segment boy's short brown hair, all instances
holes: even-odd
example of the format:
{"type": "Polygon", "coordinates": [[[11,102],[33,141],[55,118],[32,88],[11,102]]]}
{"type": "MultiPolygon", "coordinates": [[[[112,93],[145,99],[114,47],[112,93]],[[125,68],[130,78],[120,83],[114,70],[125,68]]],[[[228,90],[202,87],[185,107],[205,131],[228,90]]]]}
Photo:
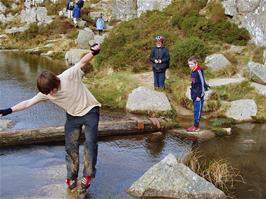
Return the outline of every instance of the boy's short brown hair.
{"type": "Polygon", "coordinates": [[[198,58],[195,56],[191,56],[188,60],[188,62],[192,62],[197,63],[198,62],[198,58]]]}
{"type": "Polygon", "coordinates": [[[40,92],[46,95],[48,95],[54,88],[58,89],[60,85],[60,80],[53,72],[49,71],[44,71],[38,76],[37,81],[37,87],[40,92]]]}

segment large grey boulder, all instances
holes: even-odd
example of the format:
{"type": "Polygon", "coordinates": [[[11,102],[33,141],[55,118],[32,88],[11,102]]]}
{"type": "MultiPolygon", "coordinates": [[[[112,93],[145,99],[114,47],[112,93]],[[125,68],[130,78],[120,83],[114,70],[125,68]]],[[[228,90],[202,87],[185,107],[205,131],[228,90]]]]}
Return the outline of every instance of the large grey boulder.
{"type": "Polygon", "coordinates": [[[0,123],[0,131],[4,131],[8,129],[11,125],[13,122],[10,120],[2,120],[1,118],[0,123]]]}
{"type": "Polygon", "coordinates": [[[129,94],[127,103],[126,108],[127,110],[131,112],[146,111],[157,111],[155,112],[164,111],[169,111],[171,110],[171,106],[168,99],[164,93],[155,91],[144,87],[139,87],[135,89],[129,94]]]}
{"type": "Polygon", "coordinates": [[[242,27],[246,28],[249,32],[252,38],[252,42],[260,46],[266,46],[266,1],[264,0],[231,0],[221,0],[222,4],[225,9],[225,14],[233,17],[233,21],[241,27],[242,27]]]}
{"type": "Polygon", "coordinates": [[[100,44],[103,43],[104,40],[106,36],[104,35],[94,35],[94,41],[92,42],[100,44]]]}
{"type": "Polygon", "coordinates": [[[254,100],[248,99],[244,99],[240,100],[232,101],[228,110],[226,111],[225,115],[230,118],[232,118],[238,121],[242,121],[251,120],[252,118],[252,116],[256,116],[257,112],[257,106],[254,100]]]}
{"type": "Polygon", "coordinates": [[[219,78],[207,80],[207,82],[210,87],[214,87],[227,85],[232,84],[239,84],[243,82],[244,80],[245,82],[245,78],[243,77],[240,77],[236,78],[219,78]]]}
{"type": "Polygon", "coordinates": [[[52,22],[53,21],[51,16],[47,16],[47,9],[44,7],[37,7],[36,14],[36,16],[37,22],[44,23],[46,23],[47,24],[52,22]]]}
{"type": "Polygon", "coordinates": [[[168,156],[148,170],[146,173],[135,182],[132,185],[128,190],[131,195],[138,198],[147,197],[169,198],[188,199],[202,198],[203,199],[225,199],[226,197],[222,191],[218,189],[212,184],[196,174],[183,164],[177,162],[176,158],[173,154],[169,154],[168,156]]]}
{"type": "Polygon", "coordinates": [[[83,29],[87,26],[87,22],[83,20],[79,19],[81,20],[78,20],[77,24],[78,28],[83,29]]]}
{"type": "Polygon", "coordinates": [[[65,57],[65,59],[69,65],[74,64],[79,62],[79,61],[85,53],[88,53],[88,50],[82,49],[75,49],[74,48],[70,49],[70,50],[66,52],[65,57]]]}
{"type": "Polygon", "coordinates": [[[248,66],[248,67],[250,74],[251,79],[256,82],[262,84],[266,84],[266,65],[265,65],[258,63],[257,63],[250,61],[247,66],[248,66]]]}
{"type": "Polygon", "coordinates": [[[38,9],[34,8],[27,8],[29,9],[22,10],[21,13],[21,22],[24,23],[33,23],[37,22],[37,15],[36,10],[38,9]]]}
{"type": "Polygon", "coordinates": [[[0,21],[1,23],[5,23],[7,20],[6,16],[4,14],[0,13],[0,21]]]}
{"type": "Polygon", "coordinates": [[[136,18],[137,14],[137,10],[135,0],[115,0],[113,1],[112,10],[112,18],[116,20],[120,20],[124,21],[129,20],[135,18],[136,18]]]}
{"type": "Polygon", "coordinates": [[[251,83],[251,86],[255,88],[256,92],[262,95],[266,95],[266,86],[264,85],[263,85],[256,83],[251,83]]]}
{"type": "Polygon", "coordinates": [[[227,66],[231,64],[229,60],[222,54],[214,54],[207,56],[205,60],[205,62],[206,66],[215,71],[219,70],[226,67],[227,66]]]}
{"type": "Polygon", "coordinates": [[[48,24],[52,22],[53,21],[52,17],[47,15],[47,9],[44,7],[30,7],[21,11],[21,16],[20,16],[22,24],[23,23],[36,23],[36,22],[48,24]]]}
{"type": "Polygon", "coordinates": [[[5,13],[6,9],[7,9],[5,5],[0,1],[0,14],[3,13],[5,13]]]}
{"type": "Polygon", "coordinates": [[[137,15],[138,17],[143,13],[149,10],[160,10],[160,11],[162,10],[166,7],[171,4],[172,0],[152,0],[154,1],[148,0],[137,0],[137,15]]]}
{"type": "Polygon", "coordinates": [[[225,0],[221,1],[221,2],[225,10],[225,15],[231,16],[235,16],[237,14],[236,1],[237,0],[225,0]]]}
{"type": "Polygon", "coordinates": [[[92,40],[94,40],[94,34],[92,30],[88,28],[83,29],[85,30],[80,30],[76,41],[78,45],[79,48],[88,49],[90,47],[90,43],[88,43],[92,40]]]}
{"type": "Polygon", "coordinates": [[[247,13],[254,12],[257,8],[259,5],[261,1],[262,0],[254,0],[250,1],[244,0],[238,0],[236,1],[237,7],[239,12],[243,13],[247,13]]]}
{"type": "Polygon", "coordinates": [[[116,20],[125,21],[130,20],[139,16],[144,12],[148,10],[161,10],[163,9],[170,4],[172,0],[101,0],[95,4],[91,4],[91,12],[89,13],[90,17],[94,20],[98,17],[99,17],[100,13],[104,13],[104,19],[109,21],[112,20],[116,20]]]}
{"type": "Polygon", "coordinates": [[[243,51],[245,47],[243,46],[239,46],[231,45],[227,52],[230,53],[238,54],[242,54],[243,51]]]}

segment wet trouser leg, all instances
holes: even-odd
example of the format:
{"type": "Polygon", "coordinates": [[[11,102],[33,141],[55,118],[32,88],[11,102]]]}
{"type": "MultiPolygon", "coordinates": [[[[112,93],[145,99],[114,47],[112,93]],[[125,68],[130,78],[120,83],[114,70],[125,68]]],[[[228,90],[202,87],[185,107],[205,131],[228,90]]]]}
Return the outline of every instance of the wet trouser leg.
{"type": "Polygon", "coordinates": [[[199,126],[200,119],[203,108],[204,102],[204,97],[201,97],[200,101],[196,101],[196,100],[193,101],[194,109],[194,126],[197,127],[199,126]]]}
{"type": "Polygon", "coordinates": [[[67,177],[69,179],[73,180],[77,178],[78,177],[79,165],[79,139],[82,125],[78,117],[74,117],[68,114],[67,113],[67,118],[65,126],[65,143],[66,157],[67,177]]]}
{"type": "Polygon", "coordinates": [[[84,130],[85,135],[84,150],[84,167],[83,174],[84,176],[88,176],[95,177],[96,172],[96,168],[95,167],[97,162],[98,146],[97,141],[99,117],[99,107],[94,107],[89,113],[84,116],[85,132],[84,130]]]}

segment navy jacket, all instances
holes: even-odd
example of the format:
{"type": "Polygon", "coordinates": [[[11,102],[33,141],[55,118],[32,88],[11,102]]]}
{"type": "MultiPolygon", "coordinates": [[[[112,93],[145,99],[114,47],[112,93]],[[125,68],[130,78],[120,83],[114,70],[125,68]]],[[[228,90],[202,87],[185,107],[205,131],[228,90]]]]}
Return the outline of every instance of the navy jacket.
{"type": "Polygon", "coordinates": [[[165,47],[159,47],[161,48],[154,47],[151,49],[150,60],[153,64],[152,64],[154,72],[165,72],[165,71],[169,66],[170,58],[169,54],[169,50],[165,47]],[[163,62],[159,64],[158,62],[156,65],[155,60],[161,59],[162,61],[163,62]]]}
{"type": "Polygon", "coordinates": [[[207,91],[209,86],[206,84],[202,68],[199,66],[197,66],[191,73],[191,98],[194,102],[198,96],[200,98],[204,97],[205,93],[205,91],[207,91]]]}

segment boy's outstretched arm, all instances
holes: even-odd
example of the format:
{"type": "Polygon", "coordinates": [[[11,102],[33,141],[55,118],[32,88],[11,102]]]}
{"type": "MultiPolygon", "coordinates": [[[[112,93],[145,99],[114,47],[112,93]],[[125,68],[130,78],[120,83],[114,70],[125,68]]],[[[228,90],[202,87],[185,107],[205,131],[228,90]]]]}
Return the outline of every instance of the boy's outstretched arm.
{"type": "Polygon", "coordinates": [[[34,97],[33,98],[23,101],[15,105],[10,108],[6,109],[1,109],[0,112],[0,116],[4,116],[12,113],[15,112],[21,111],[26,109],[38,103],[40,101],[38,100],[34,97]]]}
{"type": "Polygon", "coordinates": [[[100,45],[98,44],[93,44],[90,49],[91,51],[81,58],[80,63],[80,68],[86,73],[87,70],[88,72],[88,65],[94,56],[98,54],[100,51],[100,45]]]}

